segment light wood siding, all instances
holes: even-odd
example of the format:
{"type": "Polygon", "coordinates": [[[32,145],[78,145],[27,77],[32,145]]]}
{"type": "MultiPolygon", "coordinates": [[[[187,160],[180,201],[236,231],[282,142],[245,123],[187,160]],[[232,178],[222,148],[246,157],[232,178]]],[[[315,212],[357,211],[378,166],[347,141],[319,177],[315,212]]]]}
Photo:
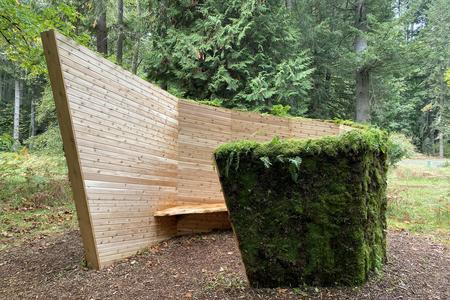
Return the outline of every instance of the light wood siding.
{"type": "Polygon", "coordinates": [[[224,203],[220,183],[213,164],[212,153],[220,144],[233,140],[244,139],[267,141],[276,136],[310,138],[347,131],[347,127],[317,120],[284,118],[237,111],[203,105],[179,99],[115,65],[97,54],[52,31],[42,33],[43,42],[63,140],[87,261],[91,267],[100,268],[117,260],[134,254],[142,248],[179,234],[209,230],[215,228],[229,228],[226,212],[214,212],[176,216],[154,217],[155,211],[181,205],[224,203]]]}
{"type": "Polygon", "coordinates": [[[179,102],[179,134],[178,141],[179,145],[178,160],[178,194],[177,201],[179,205],[191,203],[211,203],[224,202],[223,196],[219,180],[214,167],[212,153],[220,145],[232,139],[231,128],[231,110],[198,104],[181,100],[179,102]]]}
{"type": "MultiPolygon", "coordinates": [[[[158,207],[171,205],[176,197],[178,147],[177,143],[178,121],[177,98],[126,71],[91,51],[58,34],[54,34],[72,124],[73,133],[82,176],[78,178],[72,178],[72,183],[81,179],[84,187],[98,259],[98,268],[113,261],[132,254],[146,246],[174,235],[176,231],[175,218],[170,218],[154,220],[153,213],[158,207]]],[[[76,202],[85,201],[76,194],[76,202]]],[[[67,155],[68,145],[65,140],[64,144],[67,155]]],[[[59,121],[68,122],[67,117],[59,121]]]]}

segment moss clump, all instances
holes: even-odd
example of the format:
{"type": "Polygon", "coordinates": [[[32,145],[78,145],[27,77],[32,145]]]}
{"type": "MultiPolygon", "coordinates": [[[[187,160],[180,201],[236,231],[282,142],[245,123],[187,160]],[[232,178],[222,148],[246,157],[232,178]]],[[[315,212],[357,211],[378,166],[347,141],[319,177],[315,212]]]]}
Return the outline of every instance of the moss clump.
{"type": "Polygon", "coordinates": [[[312,140],[275,140],[263,144],[250,141],[239,141],[223,145],[216,150],[215,158],[231,220],[238,242],[250,284],[255,287],[299,286],[304,284],[317,285],[359,285],[367,279],[369,273],[380,269],[386,257],[385,220],[386,202],[386,148],[387,136],[384,132],[374,129],[356,129],[342,135],[312,140]]]}

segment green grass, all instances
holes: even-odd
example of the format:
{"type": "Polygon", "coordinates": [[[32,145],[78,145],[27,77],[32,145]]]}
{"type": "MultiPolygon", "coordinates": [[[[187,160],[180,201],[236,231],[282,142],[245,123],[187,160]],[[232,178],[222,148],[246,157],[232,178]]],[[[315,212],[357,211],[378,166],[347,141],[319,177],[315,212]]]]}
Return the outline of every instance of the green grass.
{"type": "Polygon", "coordinates": [[[412,232],[430,235],[440,241],[450,245],[450,167],[435,168],[400,166],[395,169],[391,170],[388,180],[388,208],[387,212],[389,228],[398,229],[405,229],[412,232]]]}
{"type": "Polygon", "coordinates": [[[29,154],[27,150],[23,150],[18,153],[0,152],[0,249],[19,242],[26,238],[63,231],[77,226],[74,205],[72,200],[70,187],[67,176],[67,171],[63,155],[29,154]]]}

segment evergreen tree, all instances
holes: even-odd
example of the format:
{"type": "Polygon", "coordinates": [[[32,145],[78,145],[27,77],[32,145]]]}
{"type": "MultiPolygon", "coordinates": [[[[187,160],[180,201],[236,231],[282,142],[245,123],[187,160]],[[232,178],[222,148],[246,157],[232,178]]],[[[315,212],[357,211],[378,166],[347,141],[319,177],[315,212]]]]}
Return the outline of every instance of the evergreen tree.
{"type": "Polygon", "coordinates": [[[291,105],[293,114],[303,114],[306,110],[308,99],[308,92],[312,86],[310,79],[311,70],[307,55],[301,50],[298,37],[300,33],[294,26],[283,1],[234,0],[228,1],[204,0],[206,1],[158,1],[153,10],[155,16],[154,35],[149,41],[145,62],[149,79],[157,82],[164,88],[172,91],[183,97],[198,99],[221,99],[225,106],[264,110],[270,109],[274,104],[291,105]]]}

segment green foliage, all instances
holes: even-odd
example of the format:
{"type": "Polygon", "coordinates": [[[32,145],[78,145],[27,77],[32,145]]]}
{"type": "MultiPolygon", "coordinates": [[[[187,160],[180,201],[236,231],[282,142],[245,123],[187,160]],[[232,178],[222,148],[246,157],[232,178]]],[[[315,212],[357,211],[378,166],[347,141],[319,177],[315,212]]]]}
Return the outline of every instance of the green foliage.
{"type": "Polygon", "coordinates": [[[13,103],[9,103],[1,102],[0,100],[0,133],[12,133],[13,125],[13,103]]]}
{"type": "Polygon", "coordinates": [[[289,165],[289,167],[288,168],[291,175],[292,180],[297,183],[300,170],[300,165],[302,161],[303,160],[299,157],[297,155],[296,157],[288,159],[289,165]]]}
{"type": "Polygon", "coordinates": [[[420,110],[422,103],[422,98],[409,86],[407,78],[398,78],[384,74],[381,76],[376,78],[378,87],[376,91],[377,102],[372,105],[372,122],[378,126],[393,132],[401,132],[408,135],[413,135],[417,125],[417,121],[420,116],[420,110]]]}
{"type": "Polygon", "coordinates": [[[433,144],[440,132],[448,135],[449,127],[450,109],[449,105],[450,89],[443,80],[446,69],[450,66],[450,53],[448,49],[448,40],[446,36],[450,30],[450,13],[447,0],[436,0],[428,3],[421,1],[413,1],[401,6],[403,10],[400,17],[392,22],[394,26],[390,29],[385,30],[384,37],[392,35],[391,52],[398,54],[391,56],[390,63],[384,63],[377,69],[377,73],[374,79],[373,95],[375,100],[373,107],[373,122],[391,131],[401,132],[413,138],[413,142],[419,149],[427,151],[433,148],[433,144]]]}
{"type": "Polygon", "coordinates": [[[87,44],[90,37],[74,26],[83,23],[84,16],[78,10],[82,7],[75,1],[29,1],[1,0],[0,5],[0,121],[0,133],[12,133],[13,113],[13,105],[16,92],[14,82],[18,79],[21,83],[20,94],[20,131],[19,138],[21,142],[33,134],[44,132],[56,116],[53,111],[48,111],[46,118],[39,119],[39,112],[37,119],[38,124],[31,125],[31,116],[35,107],[40,107],[42,103],[47,104],[49,99],[53,101],[50,95],[46,93],[42,99],[42,91],[47,84],[46,77],[47,68],[43,54],[40,33],[50,29],[56,29],[63,34],[70,37],[83,44],[87,44]],[[31,132],[31,127],[36,130],[31,132]]]}
{"type": "Polygon", "coordinates": [[[1,135],[0,136],[0,152],[3,151],[12,151],[14,144],[14,140],[11,135],[5,133],[1,135]]]}
{"type": "Polygon", "coordinates": [[[51,3],[47,3],[39,1],[31,1],[1,0],[0,27],[0,47],[7,59],[15,64],[22,69],[27,71],[29,77],[31,78],[46,72],[45,61],[43,58],[43,52],[40,39],[40,32],[54,28],[65,34],[75,38],[81,42],[86,42],[87,36],[74,34],[74,28],[73,24],[77,22],[77,18],[83,17],[76,13],[75,7],[71,6],[63,1],[54,1],[51,3]]]}
{"type": "MultiPolygon", "coordinates": [[[[273,164],[270,161],[269,157],[265,156],[261,157],[260,158],[260,159],[263,163],[266,169],[267,168],[271,168],[269,167],[273,164]]],[[[232,157],[231,155],[230,157],[232,157]]]]}
{"type": "Polygon", "coordinates": [[[42,98],[40,102],[36,108],[36,120],[39,125],[45,125],[50,127],[58,125],[57,121],[55,103],[53,99],[53,95],[52,93],[50,84],[47,84],[44,89],[42,94],[42,98]]]}
{"type": "Polygon", "coordinates": [[[400,133],[392,133],[389,135],[388,146],[388,160],[390,165],[394,166],[403,159],[411,157],[415,152],[415,148],[408,137],[400,133]]]}
{"type": "Polygon", "coordinates": [[[355,129],[343,135],[312,140],[284,140],[276,139],[267,143],[244,141],[233,142],[220,146],[214,153],[226,202],[237,238],[250,284],[255,287],[300,286],[304,284],[323,285],[357,285],[366,281],[370,272],[379,271],[386,257],[386,244],[385,233],[386,225],[385,212],[386,208],[387,134],[375,129],[355,129]]]}
{"type": "Polygon", "coordinates": [[[288,115],[291,108],[289,105],[284,106],[280,104],[275,104],[277,105],[273,105],[270,110],[270,113],[277,116],[286,116],[288,115]]]}
{"type": "Polygon", "coordinates": [[[154,6],[155,26],[156,35],[149,39],[145,59],[147,67],[148,77],[169,90],[177,90],[184,97],[195,99],[223,99],[223,104],[228,107],[239,107],[249,109],[269,109],[274,104],[291,105],[293,114],[303,114],[306,110],[306,104],[308,100],[308,92],[311,88],[310,75],[313,70],[309,67],[310,61],[300,48],[296,36],[300,33],[290,24],[292,20],[284,7],[284,1],[252,1],[235,0],[226,2],[213,0],[207,0],[198,2],[170,1],[160,1],[154,6]]]}
{"type": "Polygon", "coordinates": [[[96,20],[100,12],[107,12],[108,48],[107,58],[113,61],[119,32],[125,32],[123,66],[157,83],[177,96],[198,99],[210,105],[231,107],[283,116],[288,115],[312,117],[323,119],[354,119],[355,69],[363,67],[370,71],[371,124],[392,132],[400,132],[411,137],[417,148],[432,154],[436,145],[436,138],[442,132],[447,140],[449,136],[450,102],[449,74],[450,60],[447,35],[449,31],[450,17],[447,0],[425,1],[421,0],[401,1],[381,0],[365,1],[368,16],[366,38],[369,45],[366,51],[356,54],[354,48],[355,36],[362,33],[354,27],[355,11],[347,1],[306,0],[288,1],[233,0],[229,1],[208,0],[192,1],[152,0],[124,1],[125,17],[123,26],[117,23],[117,2],[93,1],[26,1],[4,0],[0,2],[0,79],[3,88],[0,97],[0,133],[12,133],[12,104],[14,96],[13,80],[19,78],[25,82],[21,113],[21,141],[29,136],[31,100],[37,105],[37,134],[56,124],[53,101],[45,75],[45,67],[39,33],[44,30],[55,28],[84,45],[95,46],[96,20]]]}
{"type": "Polygon", "coordinates": [[[37,155],[31,154],[25,148],[16,153],[0,152],[0,240],[0,250],[34,236],[62,231],[76,228],[77,223],[74,204],[71,199],[71,190],[67,175],[67,171],[64,156],[37,155]],[[5,240],[10,240],[6,244],[5,240]]]}
{"type": "Polygon", "coordinates": [[[64,158],[63,156],[50,156],[29,154],[24,148],[21,152],[11,153],[6,152],[0,153],[0,185],[2,188],[0,191],[0,206],[5,207],[19,208],[24,206],[41,207],[44,205],[50,206],[71,200],[69,183],[67,179],[67,171],[64,158]]]}
{"type": "Polygon", "coordinates": [[[185,99],[183,100],[193,102],[210,106],[219,107],[223,105],[223,101],[219,99],[203,100],[197,100],[185,99]]]}
{"type": "Polygon", "coordinates": [[[51,155],[52,154],[59,155],[63,155],[63,146],[59,128],[57,126],[53,126],[43,133],[34,137],[32,137],[26,140],[25,143],[33,153],[38,153],[51,155]]]}
{"type": "Polygon", "coordinates": [[[366,124],[363,124],[359,123],[349,120],[337,119],[332,120],[333,123],[339,124],[355,128],[363,129],[367,129],[371,127],[366,124]]]}

